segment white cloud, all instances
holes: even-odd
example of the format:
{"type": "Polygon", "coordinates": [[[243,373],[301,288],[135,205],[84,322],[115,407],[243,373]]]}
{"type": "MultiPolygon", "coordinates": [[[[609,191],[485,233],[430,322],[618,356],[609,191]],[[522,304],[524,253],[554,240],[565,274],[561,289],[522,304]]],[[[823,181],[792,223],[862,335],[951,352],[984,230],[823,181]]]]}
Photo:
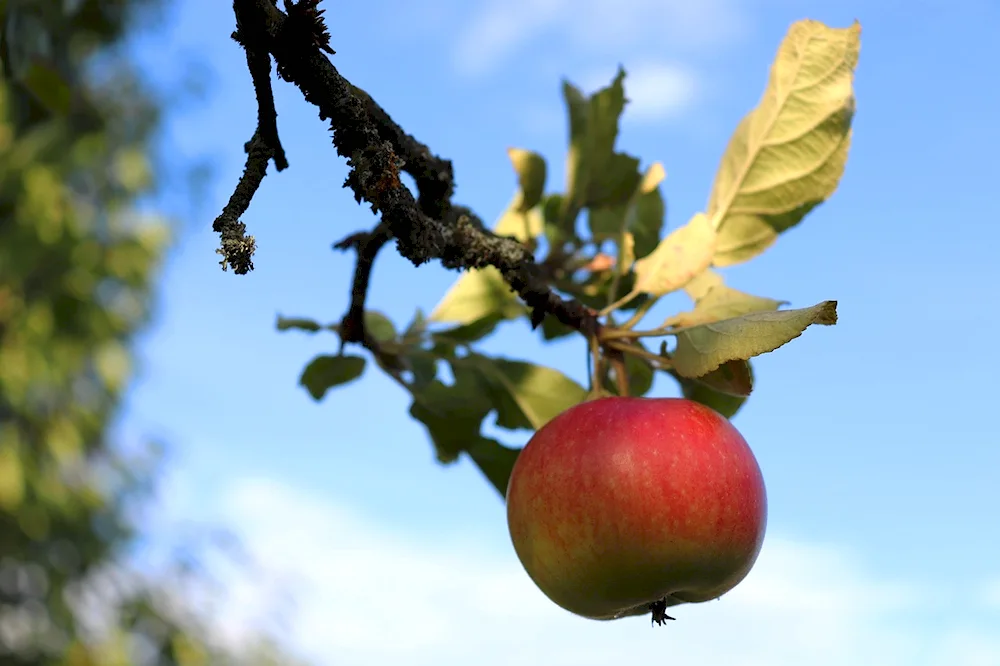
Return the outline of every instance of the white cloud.
{"type": "Polygon", "coordinates": [[[651,50],[661,54],[665,48],[708,48],[730,39],[741,29],[744,18],[736,0],[630,0],[488,0],[480,4],[461,32],[455,47],[455,65],[466,74],[477,74],[490,70],[519,49],[542,40],[564,42],[567,46],[585,54],[608,53],[624,56],[639,50],[651,50]]]}
{"type": "MultiPolygon", "coordinates": [[[[674,63],[651,60],[643,60],[632,64],[626,64],[625,92],[629,102],[623,114],[623,122],[643,122],[663,120],[677,115],[695,102],[698,91],[697,77],[690,68],[674,63]]],[[[582,85],[587,93],[607,86],[612,81],[616,71],[607,70],[595,73],[585,78],[582,85]]]]}
{"type": "MultiPolygon", "coordinates": [[[[534,587],[509,549],[495,552],[459,536],[446,537],[383,527],[346,508],[304,495],[274,482],[248,480],[235,485],[223,501],[225,519],[238,525],[245,543],[264,568],[282,573],[297,602],[289,641],[321,666],[384,663],[395,658],[413,666],[463,664],[494,666],[523,663],[576,666],[643,661],[735,666],[919,665],[979,666],[1000,664],[1000,643],[988,632],[971,627],[951,627],[912,620],[930,594],[916,586],[877,580],[854,558],[837,548],[797,543],[771,534],[750,577],[720,601],[676,608],[677,621],[653,630],[643,618],[604,623],[580,619],[554,606],[534,587]]],[[[231,636],[239,635],[240,618],[269,603],[262,594],[253,600],[258,583],[242,582],[231,611],[223,612],[231,636]]]]}

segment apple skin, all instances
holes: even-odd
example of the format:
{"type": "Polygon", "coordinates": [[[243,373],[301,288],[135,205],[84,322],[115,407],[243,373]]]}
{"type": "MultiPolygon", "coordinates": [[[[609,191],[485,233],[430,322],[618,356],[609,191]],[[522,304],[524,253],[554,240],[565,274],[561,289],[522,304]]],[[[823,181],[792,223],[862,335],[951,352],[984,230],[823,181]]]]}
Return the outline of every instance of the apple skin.
{"type": "Polygon", "coordinates": [[[746,441],[727,419],[704,405],[681,398],[608,397],[580,403],[557,416],[537,431],[515,461],[506,493],[508,524],[515,551],[528,574],[544,594],[561,607],[583,617],[606,620],[648,613],[653,602],[665,600],[667,606],[712,600],[731,590],[750,572],[760,550],[766,529],[766,492],[759,466],[746,441]]]}

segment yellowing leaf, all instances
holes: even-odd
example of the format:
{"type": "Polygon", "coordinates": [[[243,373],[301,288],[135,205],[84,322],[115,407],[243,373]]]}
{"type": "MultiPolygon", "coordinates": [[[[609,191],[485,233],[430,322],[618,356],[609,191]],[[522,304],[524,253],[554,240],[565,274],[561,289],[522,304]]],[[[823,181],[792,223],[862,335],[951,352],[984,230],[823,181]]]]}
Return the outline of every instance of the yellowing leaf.
{"type": "Polygon", "coordinates": [[[502,215],[495,226],[494,231],[499,236],[512,236],[523,244],[541,235],[544,225],[543,215],[539,206],[522,213],[518,208],[518,200],[521,194],[518,194],[502,215]]]}
{"type": "Polygon", "coordinates": [[[720,166],[709,200],[707,213],[719,235],[714,262],[719,267],[747,261],[767,249],[780,233],[799,223],[808,212],[829,197],[839,184],[848,154],[854,110],[853,78],[860,51],[860,24],[844,29],[832,29],[814,20],[795,22],[780,46],[761,103],[743,119],[732,136],[720,166]]]}
{"type": "Polygon", "coordinates": [[[735,318],[683,329],[674,333],[677,337],[677,346],[673,356],[673,365],[677,373],[685,377],[700,377],[709,373],[728,361],[743,360],[772,351],[801,335],[804,330],[812,324],[833,325],[837,322],[836,301],[826,301],[809,308],[770,312],[758,312],[735,318]]]}
{"type": "Polygon", "coordinates": [[[514,207],[519,213],[524,213],[533,208],[539,203],[543,194],[546,178],[546,163],[542,156],[534,152],[518,148],[509,148],[507,152],[517,174],[520,189],[514,207]]]}
{"type": "Polygon", "coordinates": [[[715,247],[715,234],[706,216],[699,212],[684,226],[676,229],[663,239],[652,253],[636,262],[634,268],[636,276],[635,288],[643,292],[659,296],[672,292],[682,287],[710,266],[715,247]]]}
{"type": "Polygon", "coordinates": [[[694,301],[696,302],[705,296],[712,287],[724,284],[724,281],[721,275],[711,269],[707,269],[687,283],[684,288],[685,293],[694,301]]]}
{"type": "Polygon", "coordinates": [[[718,274],[705,272],[713,277],[703,278],[699,275],[699,282],[688,292],[696,291],[701,294],[696,300],[694,309],[671,317],[668,322],[675,327],[684,328],[733,318],[752,313],[776,310],[787,302],[752,295],[726,286],[718,274]],[[707,290],[699,291],[706,286],[707,290]],[[715,284],[709,284],[710,280],[715,284]]]}
{"type": "Polygon", "coordinates": [[[486,267],[482,269],[466,271],[451,287],[429,317],[430,321],[468,324],[494,314],[502,314],[511,318],[515,317],[524,310],[517,296],[504,281],[498,270],[492,267],[486,267]]]}

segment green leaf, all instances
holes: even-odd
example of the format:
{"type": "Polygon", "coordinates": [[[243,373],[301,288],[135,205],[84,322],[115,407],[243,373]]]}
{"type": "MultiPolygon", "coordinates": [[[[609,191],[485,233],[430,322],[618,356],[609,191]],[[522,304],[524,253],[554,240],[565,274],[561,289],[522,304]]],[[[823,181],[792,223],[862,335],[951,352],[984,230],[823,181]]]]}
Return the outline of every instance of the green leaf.
{"type": "Polygon", "coordinates": [[[542,156],[534,152],[518,148],[509,148],[507,152],[510,159],[518,176],[519,190],[513,209],[522,214],[535,207],[541,200],[544,190],[546,178],[546,163],[542,156]]]}
{"type": "Polygon", "coordinates": [[[467,448],[470,457],[484,475],[500,493],[501,497],[505,497],[510,475],[521,449],[507,447],[492,439],[480,437],[467,448]]]}
{"type": "Polygon", "coordinates": [[[431,333],[431,339],[437,344],[452,346],[459,344],[467,344],[477,341],[490,334],[504,318],[499,315],[490,315],[469,323],[431,333]]]}
{"type": "Polygon", "coordinates": [[[586,193],[585,204],[590,207],[612,206],[626,204],[638,187],[642,178],[639,169],[640,160],[628,154],[615,152],[604,162],[601,169],[590,174],[589,182],[586,193]]]}
{"type": "Polygon", "coordinates": [[[704,214],[698,213],[684,226],[674,230],[660,242],[652,253],[636,262],[634,267],[636,278],[635,288],[658,297],[679,289],[704,271],[711,264],[716,238],[708,219],[704,214]]]}
{"type": "MultiPolygon", "coordinates": [[[[628,395],[634,397],[640,397],[646,394],[652,387],[654,379],[654,370],[648,362],[633,354],[625,353],[625,360],[626,372],[628,380],[628,395]]],[[[605,384],[605,388],[614,394],[618,394],[617,383],[609,376],[605,384]]]]}
{"type": "Polygon", "coordinates": [[[620,244],[624,232],[632,234],[635,245],[633,249],[639,258],[648,254],[657,246],[666,208],[658,186],[666,175],[661,163],[654,163],[640,179],[638,172],[633,172],[634,178],[628,182],[632,189],[622,198],[606,203],[592,205],[588,215],[588,221],[593,239],[599,242],[610,239],[620,244]]]}
{"type": "Polygon", "coordinates": [[[278,331],[299,330],[310,332],[317,332],[325,328],[314,320],[303,318],[287,318],[279,315],[277,318],[276,327],[278,331]]]}
{"type": "Polygon", "coordinates": [[[437,380],[414,392],[414,398],[409,414],[424,424],[434,444],[438,460],[443,463],[454,462],[460,453],[478,440],[482,421],[493,407],[489,397],[488,388],[473,368],[453,364],[454,384],[446,385],[437,380]]]}
{"type": "Polygon", "coordinates": [[[851,136],[851,125],[855,109],[853,78],[860,51],[860,25],[856,22],[847,29],[831,29],[819,22],[810,20],[794,23],[780,46],[761,103],[742,120],[732,137],[722,161],[710,196],[707,213],[719,235],[714,262],[715,266],[726,266],[746,261],[766,250],[782,232],[798,224],[808,212],[828,198],[836,190],[845,167],[851,136]]]}
{"type": "MultiPolygon", "coordinates": [[[[672,370],[668,373],[675,378],[681,386],[682,394],[685,398],[705,405],[719,413],[728,419],[732,419],[748,399],[744,396],[736,396],[718,391],[700,381],[700,378],[684,378],[672,370]]],[[[753,375],[752,368],[748,362],[747,367],[750,372],[751,384],[753,375]]]]}
{"type": "Polygon", "coordinates": [[[413,375],[413,386],[418,389],[422,389],[434,381],[437,376],[437,364],[439,357],[432,353],[420,351],[406,354],[404,362],[413,375]]]}
{"type": "Polygon", "coordinates": [[[643,176],[629,209],[627,227],[634,238],[634,254],[636,258],[642,258],[653,252],[658,244],[666,210],[666,206],[660,190],[660,185],[667,175],[661,163],[656,162],[649,167],[643,176]]]}
{"type": "Polygon", "coordinates": [[[751,394],[753,386],[752,374],[748,360],[737,359],[725,362],[713,371],[696,378],[698,382],[720,393],[737,397],[747,397],[751,394]]]}
{"type": "Polygon", "coordinates": [[[560,247],[576,236],[575,225],[575,218],[564,218],[562,212],[567,204],[562,194],[555,193],[544,196],[540,208],[542,215],[544,235],[552,247],[560,247]]]}
{"type": "Polygon", "coordinates": [[[427,321],[426,317],[421,309],[417,307],[412,320],[403,333],[402,337],[407,338],[418,338],[422,336],[426,330],[427,326],[427,321]]]}
{"type": "Polygon", "coordinates": [[[554,316],[548,315],[542,320],[541,330],[543,339],[548,341],[571,335],[577,331],[573,328],[562,323],[554,316]]]}
{"type": "Polygon", "coordinates": [[[555,369],[524,362],[478,355],[471,355],[463,359],[474,366],[493,389],[493,402],[498,412],[497,425],[510,429],[525,428],[538,429],[557,415],[584,400],[587,391],[574,381],[555,369]]]}
{"type": "Polygon", "coordinates": [[[516,295],[505,282],[497,269],[490,266],[484,268],[465,272],[451,287],[429,317],[430,321],[468,324],[495,315],[512,319],[522,315],[526,310],[516,295]]]}
{"type": "MultiPolygon", "coordinates": [[[[623,85],[625,70],[620,68],[611,85],[598,91],[589,97],[585,97],[580,90],[567,81],[563,82],[563,92],[569,115],[569,148],[567,162],[567,190],[564,205],[563,216],[575,219],[575,211],[593,202],[600,201],[597,197],[606,196],[621,173],[628,170],[628,160],[634,159],[623,155],[615,156],[614,147],[618,132],[619,119],[626,102],[623,85]]],[[[637,169],[639,161],[635,161],[633,170],[637,169]]]]}
{"type": "Polygon", "coordinates": [[[686,377],[698,377],[708,374],[729,360],[745,359],[772,351],[801,335],[804,330],[812,324],[833,325],[837,322],[836,301],[826,301],[809,308],[770,312],[758,312],[727,320],[687,328],[671,333],[677,336],[677,346],[672,357],[675,371],[686,377]]]}
{"type": "Polygon", "coordinates": [[[397,333],[394,324],[387,316],[380,312],[373,310],[366,310],[364,314],[364,321],[366,333],[371,336],[379,343],[385,343],[396,339],[397,333]]]}
{"type": "Polygon", "coordinates": [[[755,296],[726,286],[720,275],[707,270],[697,281],[692,289],[690,284],[686,289],[695,299],[695,306],[693,310],[681,313],[668,319],[669,324],[678,327],[689,327],[729,319],[756,312],[774,311],[789,302],[755,296]]]}
{"type": "Polygon", "coordinates": [[[359,378],[364,372],[366,361],[364,357],[348,355],[321,355],[316,357],[306,366],[299,380],[299,384],[307,389],[311,396],[317,401],[321,400],[330,388],[346,384],[359,378]]]}
{"type": "Polygon", "coordinates": [[[35,97],[42,104],[51,112],[58,115],[64,115],[70,112],[72,94],[70,86],[53,66],[43,62],[34,62],[28,66],[21,82],[35,97]]]}

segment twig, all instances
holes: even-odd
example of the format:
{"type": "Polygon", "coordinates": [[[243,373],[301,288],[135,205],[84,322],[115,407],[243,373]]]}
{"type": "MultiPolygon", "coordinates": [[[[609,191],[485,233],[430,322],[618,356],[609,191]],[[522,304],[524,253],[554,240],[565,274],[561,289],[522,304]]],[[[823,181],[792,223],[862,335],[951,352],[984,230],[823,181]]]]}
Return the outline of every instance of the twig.
{"type": "Polygon", "coordinates": [[[251,74],[258,104],[257,128],[252,138],[245,146],[247,157],[245,169],[226,207],[213,223],[213,228],[221,237],[221,246],[216,252],[224,257],[220,262],[224,271],[231,265],[237,274],[245,274],[253,269],[252,257],[256,247],[254,236],[246,235],[246,225],[239,219],[247,210],[253,196],[263,181],[269,160],[273,159],[276,167],[280,172],[289,166],[278,135],[277,118],[271,84],[271,61],[268,50],[261,48],[259,27],[241,22],[241,15],[237,11],[237,29],[231,37],[245,49],[248,68],[251,74]]]}
{"type": "Polygon", "coordinates": [[[244,171],[235,189],[223,211],[214,221],[212,229],[221,235],[221,246],[216,252],[222,256],[221,264],[224,271],[231,265],[237,274],[245,274],[253,269],[252,257],[256,247],[254,237],[246,235],[246,225],[239,220],[248,208],[253,196],[259,187],[266,173],[267,165],[272,153],[270,149],[260,138],[258,131],[246,145],[247,159],[244,171]]]}
{"type": "Polygon", "coordinates": [[[532,323],[537,326],[548,312],[564,324],[592,337],[599,327],[596,312],[574,300],[565,300],[549,288],[531,252],[513,238],[498,237],[485,229],[481,220],[466,209],[451,205],[447,198],[452,189],[450,163],[444,169],[440,160],[436,170],[429,151],[403,132],[365,95],[363,100],[322,53],[316,34],[326,34],[315,8],[315,0],[303,0],[297,5],[285,0],[286,15],[269,0],[234,0],[234,7],[244,40],[261,40],[253,47],[267,50],[275,59],[279,76],[299,87],[307,101],[318,107],[321,119],[329,120],[337,153],[347,159],[351,170],[345,185],[353,190],[357,201],[367,201],[397,241],[398,252],[417,266],[436,258],[449,269],[474,269],[494,265],[532,311],[532,323]],[[399,168],[419,170],[430,191],[422,192],[420,206],[399,179],[399,168]],[[437,192],[431,186],[430,174],[434,174],[437,192]]]}
{"type": "Polygon", "coordinates": [[[372,267],[377,253],[391,238],[388,226],[382,221],[371,233],[356,233],[335,244],[333,248],[343,250],[354,248],[357,252],[357,259],[352,286],[351,303],[348,311],[342,319],[339,331],[342,342],[359,342],[377,354],[377,342],[365,331],[364,318],[365,304],[372,267]]]}

